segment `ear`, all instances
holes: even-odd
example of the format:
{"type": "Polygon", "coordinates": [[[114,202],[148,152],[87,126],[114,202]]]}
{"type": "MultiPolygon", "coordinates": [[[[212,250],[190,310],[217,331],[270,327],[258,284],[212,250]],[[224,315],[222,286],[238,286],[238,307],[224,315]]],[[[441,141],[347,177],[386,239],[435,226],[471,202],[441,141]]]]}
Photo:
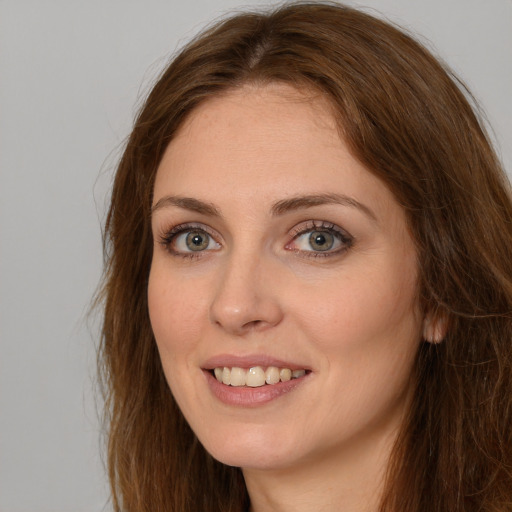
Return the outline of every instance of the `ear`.
{"type": "Polygon", "coordinates": [[[423,321],[423,339],[430,343],[437,344],[442,342],[446,336],[447,332],[448,325],[448,321],[446,315],[442,314],[433,315],[427,314],[423,321]]]}

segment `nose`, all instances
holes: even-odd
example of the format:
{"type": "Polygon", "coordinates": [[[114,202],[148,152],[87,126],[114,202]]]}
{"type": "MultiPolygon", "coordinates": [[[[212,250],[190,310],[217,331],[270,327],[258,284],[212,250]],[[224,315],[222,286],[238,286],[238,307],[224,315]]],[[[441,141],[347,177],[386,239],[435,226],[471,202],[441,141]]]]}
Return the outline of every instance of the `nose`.
{"type": "Polygon", "coordinates": [[[233,254],[226,263],[223,272],[219,272],[218,284],[210,308],[210,321],[230,334],[243,335],[252,331],[263,331],[279,324],[283,317],[283,311],[278,292],[279,288],[276,281],[278,272],[275,266],[269,261],[262,257],[255,255],[239,255],[233,254]]]}

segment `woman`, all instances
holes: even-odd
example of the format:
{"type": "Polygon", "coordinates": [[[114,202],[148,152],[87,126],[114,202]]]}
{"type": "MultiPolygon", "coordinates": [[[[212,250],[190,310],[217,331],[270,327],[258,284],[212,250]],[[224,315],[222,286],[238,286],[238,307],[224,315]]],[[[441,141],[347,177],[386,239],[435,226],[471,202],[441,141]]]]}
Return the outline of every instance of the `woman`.
{"type": "Polygon", "coordinates": [[[512,318],[512,208],[509,185],[483,129],[455,79],[423,48],[399,30],[366,14],[337,4],[290,4],[267,14],[240,14],[211,28],[187,46],[162,74],[142,108],[117,171],[105,233],[107,263],[104,292],[105,318],[101,357],[109,415],[109,467],[115,510],[138,511],[342,510],[347,511],[512,511],[512,318]]]}

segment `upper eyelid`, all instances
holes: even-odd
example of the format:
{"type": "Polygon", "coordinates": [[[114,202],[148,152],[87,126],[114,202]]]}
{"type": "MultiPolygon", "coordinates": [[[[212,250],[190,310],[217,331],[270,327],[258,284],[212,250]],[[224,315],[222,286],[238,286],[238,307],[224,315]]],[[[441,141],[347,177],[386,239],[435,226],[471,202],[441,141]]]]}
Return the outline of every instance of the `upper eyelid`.
{"type": "MultiPolygon", "coordinates": [[[[310,231],[319,230],[331,231],[339,235],[343,241],[353,243],[354,237],[347,230],[330,221],[314,219],[310,219],[296,224],[286,232],[292,239],[286,243],[289,244],[297,237],[310,231]]],[[[176,236],[184,232],[195,230],[199,230],[203,231],[213,238],[215,242],[220,243],[225,240],[220,233],[208,225],[201,222],[184,222],[175,225],[169,228],[162,228],[158,237],[160,243],[167,244],[171,242],[176,236]]]]}
{"type": "Polygon", "coordinates": [[[294,238],[310,231],[319,230],[332,231],[340,235],[344,238],[352,240],[354,239],[354,236],[350,234],[347,230],[341,227],[334,223],[331,222],[312,219],[298,224],[289,230],[290,235],[294,237],[294,238]]]}
{"type": "Polygon", "coordinates": [[[219,238],[221,238],[217,231],[214,230],[210,227],[202,223],[190,222],[184,222],[176,225],[170,228],[161,230],[159,238],[162,243],[170,243],[171,239],[175,238],[178,235],[188,231],[198,230],[203,231],[213,238],[219,244],[219,238]]]}

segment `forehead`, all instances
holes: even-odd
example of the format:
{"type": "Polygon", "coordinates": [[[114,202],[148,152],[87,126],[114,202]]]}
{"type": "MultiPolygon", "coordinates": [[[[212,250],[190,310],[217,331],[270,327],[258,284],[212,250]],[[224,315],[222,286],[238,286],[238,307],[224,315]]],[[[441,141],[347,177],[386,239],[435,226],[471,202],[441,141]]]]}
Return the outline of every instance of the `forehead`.
{"type": "Polygon", "coordinates": [[[271,82],[267,84],[246,84],[242,86],[229,89],[209,98],[198,105],[185,120],[177,132],[177,136],[195,124],[200,117],[203,122],[209,120],[214,121],[217,113],[221,112],[225,114],[228,109],[233,116],[239,115],[242,106],[245,120],[262,121],[261,114],[266,113],[265,117],[269,122],[268,129],[275,125],[276,120],[283,122],[296,122],[300,120],[309,123],[314,119],[318,119],[318,127],[323,126],[330,130],[336,128],[334,109],[324,93],[310,88],[306,86],[300,89],[285,83],[271,82]]]}
{"type": "Polygon", "coordinates": [[[304,148],[300,155],[305,165],[317,156],[311,150],[314,145],[320,151],[325,147],[340,148],[341,141],[330,104],[322,95],[310,91],[302,92],[285,84],[270,84],[265,86],[247,85],[210,98],[202,103],[191,112],[177,131],[165,152],[160,168],[172,167],[175,174],[185,167],[190,171],[190,167],[214,168],[218,161],[211,156],[234,159],[239,158],[245,162],[244,169],[249,165],[257,168],[262,162],[266,167],[271,159],[277,159],[276,164],[297,159],[297,149],[304,148]]]}
{"type": "Polygon", "coordinates": [[[283,199],[287,196],[332,192],[349,195],[358,200],[365,198],[373,203],[390,200],[391,195],[385,186],[352,156],[340,135],[340,130],[331,105],[321,94],[310,91],[302,92],[282,83],[262,86],[245,86],[209,99],[194,109],[179,129],[166,150],[157,173],[155,185],[155,201],[163,194],[185,195],[216,202],[226,198],[233,202],[248,202],[255,204],[265,200],[274,201],[283,199]]]}
{"type": "Polygon", "coordinates": [[[270,84],[266,85],[248,85],[228,91],[204,101],[192,111],[177,131],[169,147],[172,153],[193,145],[204,144],[208,147],[222,148],[226,151],[237,152],[256,158],[258,155],[247,155],[248,150],[255,149],[261,155],[284,153],[290,149],[296,150],[296,145],[315,139],[315,143],[339,146],[340,140],[338,129],[331,106],[322,94],[308,90],[300,91],[286,84],[270,84]]]}

